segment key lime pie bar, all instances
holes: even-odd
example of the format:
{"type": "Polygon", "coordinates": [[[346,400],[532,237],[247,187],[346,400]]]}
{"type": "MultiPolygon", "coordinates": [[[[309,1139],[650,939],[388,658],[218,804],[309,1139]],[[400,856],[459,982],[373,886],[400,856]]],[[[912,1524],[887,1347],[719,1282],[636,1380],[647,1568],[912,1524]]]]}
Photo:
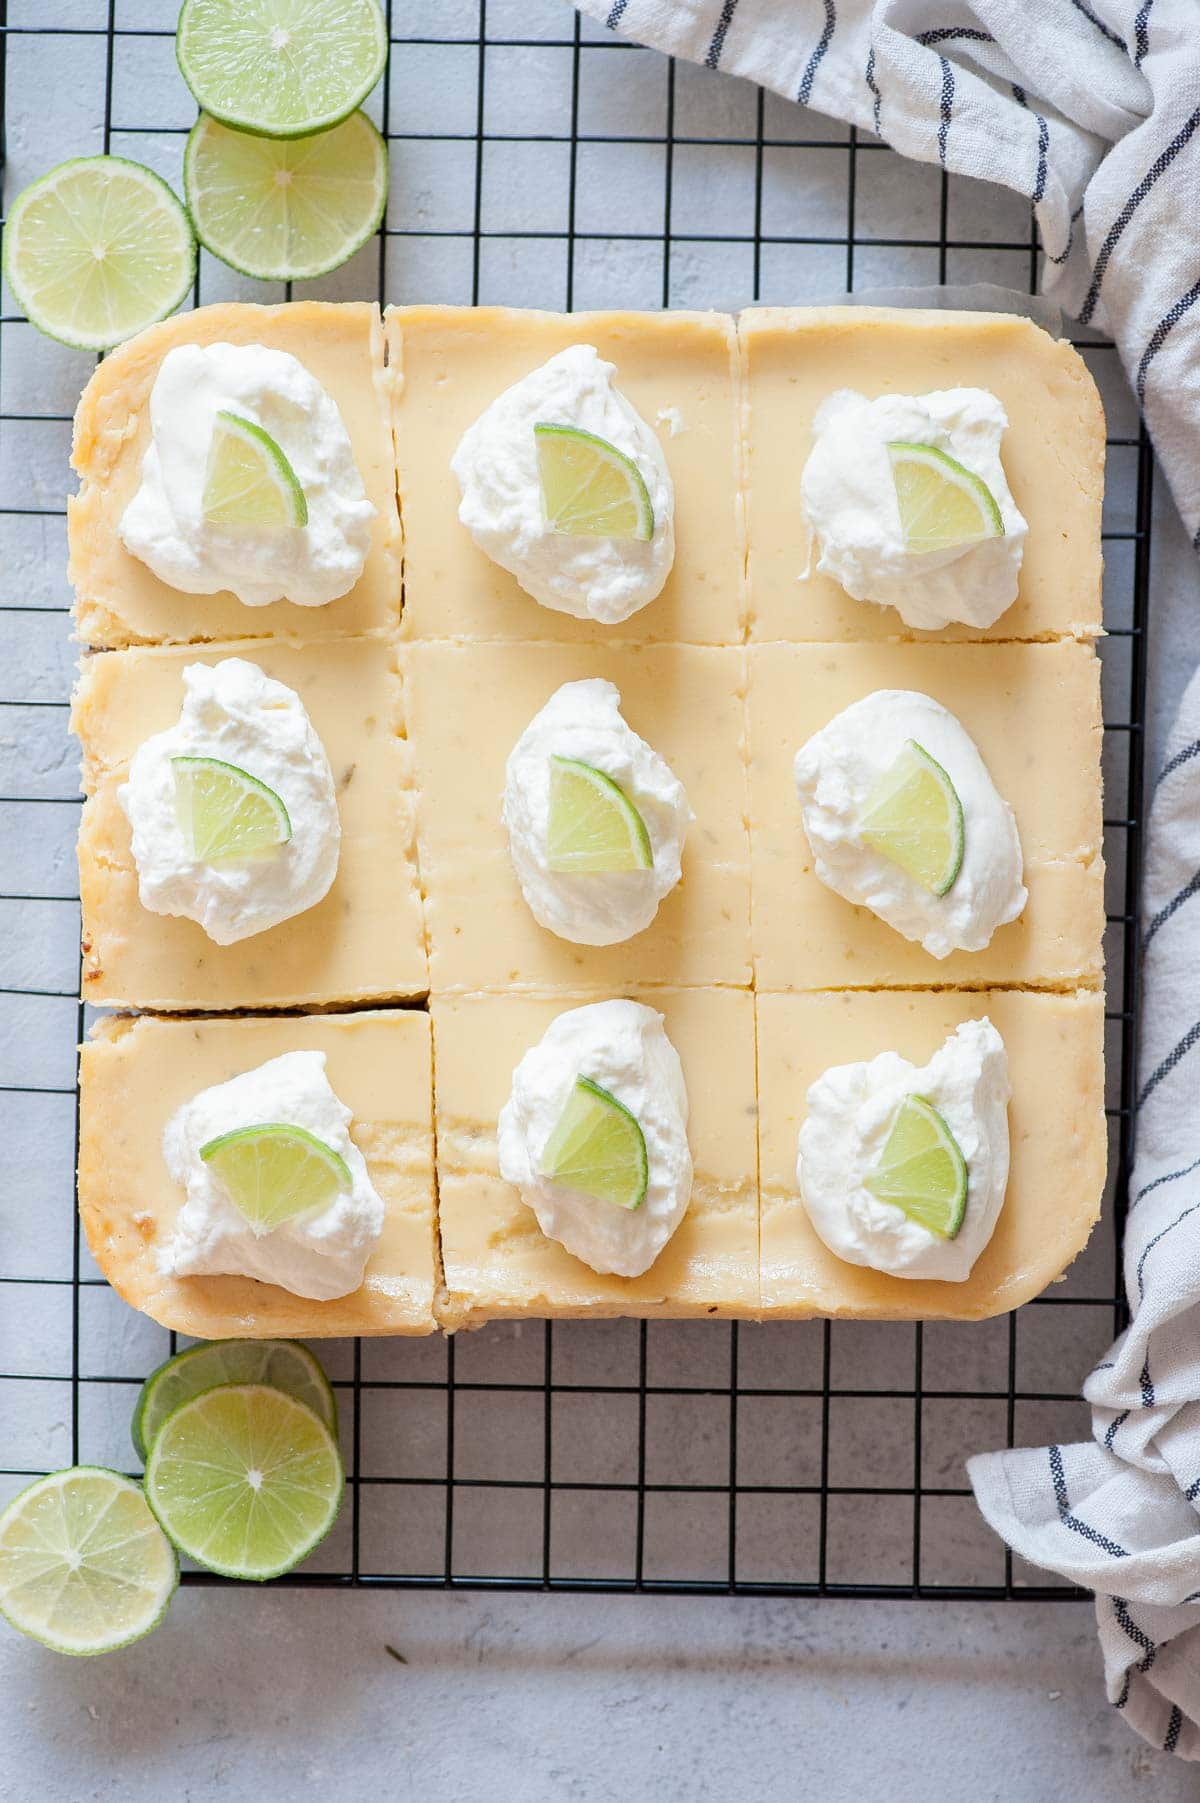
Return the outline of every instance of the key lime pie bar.
{"type": "Polygon", "coordinates": [[[444,1326],[460,1328],[497,1317],[578,1315],[755,1316],[758,1311],[758,1196],[756,1179],[753,997],[734,990],[639,991],[641,1022],[621,1018],[632,1001],[498,996],[434,999],[439,1215],[445,1294],[437,1311],[444,1326]],[[574,1084],[593,1075],[600,1088],[631,1107],[645,1136],[647,1186],[638,1200],[624,1187],[619,1198],[585,1195],[555,1177],[554,1136],[574,1084]],[[630,1048],[642,1034],[650,1039],[641,1061],[630,1048]]]}
{"type": "Polygon", "coordinates": [[[397,385],[395,428],[399,499],[405,525],[405,633],[420,638],[591,643],[606,635],[645,641],[737,645],[743,638],[743,541],[736,406],[737,344],[733,319],[717,313],[544,313],[509,309],[414,306],[387,310],[389,370],[397,385]],[[553,531],[554,496],[588,476],[595,500],[610,506],[614,495],[581,456],[580,432],[606,441],[643,511],[601,546],[594,526],[576,534],[553,531]],[[546,508],[538,462],[558,467],[546,508]],[[537,427],[568,428],[574,442],[537,437],[537,427]]]}
{"type": "Polygon", "coordinates": [[[73,463],[81,478],[80,493],[68,502],[69,566],[80,638],[97,647],[292,634],[310,639],[394,628],[400,608],[401,554],[389,420],[390,394],[379,311],[373,305],[303,302],[270,308],[229,302],[173,317],[113,351],[88,383],[76,413],[73,463]]]}
{"type": "Polygon", "coordinates": [[[895,638],[939,626],[952,638],[1029,639],[1092,635],[1100,631],[1100,531],[1105,435],[1100,399],[1083,361],[1070,346],[1016,315],[848,307],[750,309],[739,317],[746,409],[746,482],[752,637],[760,640],[855,641],[895,638]]]}
{"type": "Polygon", "coordinates": [[[103,1021],[81,1052],[79,1206],[88,1244],[102,1272],[125,1299],[171,1330],[203,1337],[427,1333],[433,1328],[435,1253],[429,1017],[415,1009],[321,1017],[176,1021],[118,1018],[103,1021]]]}
{"type": "Polygon", "coordinates": [[[1099,1212],[1107,1158],[1103,1082],[1103,996],[1097,991],[1057,994],[988,990],[760,995],[757,999],[762,1298],[763,1318],[817,1314],[880,1319],[981,1318],[1017,1307],[1057,1277],[1082,1247],[1099,1212]],[[966,1207],[906,1224],[904,1166],[922,1158],[925,1181],[946,1127],[966,1166],[960,1181],[966,1207]],[[935,1134],[911,1124],[909,1159],[887,1152],[903,1099],[933,1087],[922,1097],[943,1124],[935,1134]]]}
{"type": "Polygon", "coordinates": [[[1101,729],[1098,659],[1089,647],[1068,641],[1052,645],[963,645],[755,646],[749,651],[749,761],[754,948],[759,989],[790,989],[1002,983],[1061,987],[1100,982],[1104,908],[1099,768],[1101,729]],[[951,783],[950,808],[961,808],[962,848],[940,896],[863,839],[899,754],[912,744],[925,751],[951,783]]]}
{"type": "Polygon", "coordinates": [[[86,800],[79,838],[85,1000],[166,1010],[306,1006],[420,995],[428,983],[414,849],[414,806],[396,650],[383,639],[359,638],[311,646],[248,639],[213,648],[139,648],[87,659],[75,698],[72,723],[83,744],[86,800]],[[219,821],[248,822],[282,813],[281,844],[196,843],[201,804],[219,821]]]}
{"type": "Polygon", "coordinates": [[[738,650],[707,647],[417,644],[402,654],[418,801],[418,854],[425,897],[433,990],[552,989],[619,994],[631,983],[749,985],[750,971],[748,851],[742,751],[744,655],[738,650]],[[548,841],[551,760],[557,754],[617,785],[647,832],[646,867],[591,874],[549,869],[555,851],[548,841]]]}

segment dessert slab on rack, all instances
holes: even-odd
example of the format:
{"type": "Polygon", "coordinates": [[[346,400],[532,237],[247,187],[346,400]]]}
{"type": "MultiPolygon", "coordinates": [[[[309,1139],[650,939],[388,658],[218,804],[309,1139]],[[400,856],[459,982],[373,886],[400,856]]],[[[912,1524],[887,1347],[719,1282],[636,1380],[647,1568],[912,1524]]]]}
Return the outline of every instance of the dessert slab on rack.
{"type": "Polygon", "coordinates": [[[1019,317],[852,309],[554,315],[498,309],[210,306],[151,329],[100,365],[77,414],[70,564],[84,655],[74,708],[87,796],[80,838],[85,998],[117,1009],[82,1052],[79,1205],[93,1254],[120,1294],[167,1326],[198,1335],[423,1333],[520,1315],[981,1317],[1017,1306],[1058,1275],[1087,1240],[1104,1183],[1099,607],[1104,431],[1099,399],[1077,354],[1019,317]],[[264,1210],[265,1165],[223,1164],[228,1142],[307,1162],[300,1199],[264,1210]],[[219,434],[259,500],[207,510],[219,434]]]}

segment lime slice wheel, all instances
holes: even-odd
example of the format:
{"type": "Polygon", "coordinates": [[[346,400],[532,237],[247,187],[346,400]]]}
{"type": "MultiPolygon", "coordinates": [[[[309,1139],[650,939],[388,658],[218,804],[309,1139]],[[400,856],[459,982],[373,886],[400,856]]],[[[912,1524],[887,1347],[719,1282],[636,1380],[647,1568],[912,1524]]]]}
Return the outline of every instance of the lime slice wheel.
{"type": "Polygon", "coordinates": [[[887,771],[880,777],[867,798],[859,828],[861,841],[900,867],[922,887],[938,898],[946,895],[961,871],[965,839],[963,808],[948,773],[914,740],[910,740],[887,771]]]}
{"type": "Polygon", "coordinates": [[[944,452],[933,446],[898,441],[887,444],[907,551],[913,555],[964,547],[1004,533],[1003,519],[993,495],[981,478],[944,452]]]}
{"type": "Polygon", "coordinates": [[[365,115],[357,111],[327,133],[296,139],[267,139],[232,130],[203,113],[189,135],[184,161],[184,191],[198,238],[209,251],[240,272],[261,279],[294,280],[314,278],[345,263],[378,228],[386,199],[388,162],[385,141],[365,115]]]}
{"type": "Polygon", "coordinates": [[[93,351],[106,350],[173,312],[187,297],[196,273],[196,244],[187,214],[167,185],[149,169],[120,157],[100,156],[64,162],[24,189],[13,202],[4,231],[3,275],[24,312],[42,332],[69,345],[93,351]]]}
{"type": "Polygon", "coordinates": [[[161,1620],[178,1583],[178,1560],[138,1486],[126,1478],[104,1468],[80,1466],[43,1477],[20,1493],[0,1515],[0,1612],[14,1627],[58,1653],[92,1656],[115,1650],[149,1633],[161,1620]]]}
{"type": "Polygon", "coordinates": [[[202,508],[205,520],[213,524],[275,531],[306,526],[309,518],[305,494],[288,458],[274,438],[260,424],[223,409],[216,414],[207,462],[202,508]]]}
{"type": "Polygon", "coordinates": [[[344,1483],[342,1460],[328,1425],[305,1404],[267,1385],[224,1385],[195,1396],[171,1413],[160,1427],[151,1447],[145,1474],[146,1498],[166,1533],[181,1552],[221,1575],[260,1581],[284,1574],[305,1558],[324,1537],[336,1518],[344,1483]]]}
{"type": "Polygon", "coordinates": [[[539,422],[534,427],[545,517],[552,530],[565,535],[649,541],[654,531],[653,507],[646,483],[635,462],[603,438],[571,425],[539,422]]]}
{"type": "Polygon", "coordinates": [[[181,72],[202,110],[237,130],[273,137],[298,137],[330,129],[353,112],[380,79],[388,53],[387,28],[377,0],[184,0],[176,31],[176,53],[181,72]]]}
{"type": "Polygon", "coordinates": [[[962,1153],[943,1116],[926,1099],[911,1095],[902,1102],[876,1167],[865,1179],[865,1187],[879,1200],[890,1203],[938,1238],[951,1239],[957,1235],[964,1217],[968,1186],[968,1169],[962,1153]]]}
{"type": "Polygon", "coordinates": [[[164,1363],[144,1382],[130,1428],[136,1454],[144,1461],[162,1423],[176,1408],[196,1395],[222,1384],[267,1384],[307,1404],[335,1433],[337,1421],[335,1395],[318,1361],[308,1348],[297,1342],[281,1340],[227,1340],[191,1346],[164,1363]]]}
{"type": "Polygon", "coordinates": [[[237,1210],[244,1216],[256,1236],[266,1235],[291,1219],[331,1206],[336,1197],[352,1189],[353,1177],[344,1159],[332,1148],[305,1129],[291,1124],[271,1123],[244,1127],[211,1139],[199,1148],[199,1157],[219,1179],[237,1210]]]}
{"type": "Polygon", "coordinates": [[[291,820],[280,796],[241,768],[211,757],[181,754],[171,759],[175,783],[176,815],[181,830],[196,861],[215,863],[268,855],[292,838],[291,820]]]}
{"type": "Polygon", "coordinates": [[[648,1161],[644,1134],[635,1116],[611,1093],[586,1076],[578,1076],[546,1145],[541,1160],[542,1175],[589,1196],[633,1211],[641,1205],[648,1187],[648,1161]]]}
{"type": "Polygon", "coordinates": [[[602,874],[652,869],[654,860],[650,837],[643,817],[613,778],[585,762],[553,754],[551,761],[547,861],[550,871],[572,874],[602,874]]]}

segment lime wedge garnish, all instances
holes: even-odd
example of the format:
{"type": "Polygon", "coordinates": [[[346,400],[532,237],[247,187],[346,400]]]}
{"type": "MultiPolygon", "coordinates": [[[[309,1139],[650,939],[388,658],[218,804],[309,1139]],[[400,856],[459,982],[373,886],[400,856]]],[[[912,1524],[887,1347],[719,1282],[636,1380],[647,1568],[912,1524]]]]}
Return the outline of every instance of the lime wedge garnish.
{"type": "Polygon", "coordinates": [[[267,1385],[228,1385],[209,1390],[180,1405],[162,1424],[151,1448],[145,1475],[146,1497],[163,1527],[179,1550],[221,1575],[263,1581],[292,1569],[322,1540],[336,1518],[345,1479],[338,1447],[325,1423],[305,1404],[267,1385]]]}
{"type": "Polygon", "coordinates": [[[388,52],[387,29],[378,0],[184,0],[176,31],[176,52],[181,72],[202,110],[235,129],[268,136],[295,137],[329,129],[355,110],[381,77],[388,52]]]}
{"type": "Polygon", "coordinates": [[[240,1128],[212,1139],[199,1148],[199,1156],[218,1177],[234,1205],[245,1218],[256,1236],[264,1235],[297,1216],[328,1207],[338,1195],[350,1191],[353,1181],[349,1167],[337,1152],[307,1130],[291,1124],[270,1123],[240,1128]]]}
{"type": "Polygon", "coordinates": [[[291,820],[282,799],[275,792],[242,769],[212,757],[181,754],[170,759],[174,771],[177,821],[195,860],[210,863],[265,856],[292,838],[291,820]]]}
{"type": "Polygon", "coordinates": [[[262,279],[289,280],[313,278],[346,262],[378,228],[387,193],[387,150],[378,130],[361,112],[355,112],[329,132],[298,139],[261,138],[230,129],[202,113],[189,136],[184,161],[184,189],[197,235],[207,249],[240,272],[262,279]]]}
{"type": "Polygon", "coordinates": [[[194,1396],[222,1384],[267,1384],[305,1403],[336,1433],[337,1416],[333,1391],[319,1363],[309,1349],[298,1342],[279,1340],[226,1340],[188,1347],[155,1370],[143,1385],[131,1425],[132,1440],[139,1457],[144,1461],[161,1425],[173,1411],[194,1396]]]}
{"type": "Polygon", "coordinates": [[[967,1164],[943,1116],[926,1099],[911,1095],[902,1102],[876,1167],[865,1177],[865,1186],[876,1198],[900,1208],[904,1214],[940,1238],[953,1239],[961,1227],[966,1205],[968,1182],[967,1164]]]}
{"type": "Polygon", "coordinates": [[[968,546],[989,537],[1004,535],[1001,511],[987,486],[978,476],[943,451],[932,446],[898,441],[887,444],[907,551],[914,555],[968,546]]]}
{"type": "Polygon", "coordinates": [[[574,874],[594,874],[632,871],[653,868],[653,851],[644,819],[617,783],[604,772],[579,760],[553,754],[551,762],[547,863],[551,871],[574,874]]]}
{"type": "Polygon", "coordinates": [[[261,425],[225,409],[216,414],[209,451],[202,502],[203,518],[213,524],[275,530],[304,527],[309,519],[305,494],[284,451],[261,425]]]}
{"type": "Polygon", "coordinates": [[[138,1486],[126,1478],[104,1468],[80,1466],[43,1477],[16,1496],[0,1515],[0,1612],[14,1627],[57,1652],[90,1656],[115,1650],[146,1634],[160,1622],[178,1582],[178,1560],[138,1486]]]}
{"type": "Polygon", "coordinates": [[[578,1076],[559,1118],[546,1143],[541,1162],[542,1174],[586,1195],[632,1210],[643,1202],[648,1184],[648,1163],[644,1134],[635,1116],[608,1091],[584,1075],[578,1076]]]}
{"type": "Polygon", "coordinates": [[[964,818],[960,799],[946,771],[915,740],[910,740],[887,771],[880,777],[867,798],[859,828],[861,840],[907,872],[922,887],[939,898],[947,893],[960,872],[964,847],[964,818]]]}
{"type": "Polygon", "coordinates": [[[3,273],[19,305],[39,330],[74,347],[105,351],[174,311],[188,295],[197,269],[195,239],[185,211],[167,185],[149,169],[119,157],[101,156],[66,161],[24,189],[12,204],[4,231],[3,273]]]}
{"type": "Polygon", "coordinates": [[[569,425],[539,422],[534,427],[545,517],[552,530],[567,535],[649,541],[654,533],[654,516],[649,492],[638,466],[611,443],[587,431],[569,425]]]}

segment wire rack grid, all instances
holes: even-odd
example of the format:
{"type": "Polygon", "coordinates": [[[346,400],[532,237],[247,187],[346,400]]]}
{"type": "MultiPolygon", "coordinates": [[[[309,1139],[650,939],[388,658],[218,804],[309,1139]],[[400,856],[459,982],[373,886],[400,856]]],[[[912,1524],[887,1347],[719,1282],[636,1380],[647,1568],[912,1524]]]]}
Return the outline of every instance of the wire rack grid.
{"type": "MultiPolygon", "coordinates": [[[[1080,342],[1110,409],[1104,663],[1108,883],[1110,1189],[1102,1225],[1063,1283],[1016,1314],[991,1323],[915,1325],[575,1322],[498,1325],[461,1339],[323,1344],[339,1396],[350,1496],[336,1530],[292,1584],[379,1585],[1002,1598],[1079,1596],[1013,1561],[977,1518],[962,1463],[977,1448],[1076,1436],[1085,1429],[1077,1382],[1123,1318],[1116,1239],[1133,1142],[1137,932],[1152,460],[1110,344],[1092,335],[1080,342]]],[[[1035,291],[1040,253],[1028,209],[1000,191],[901,161],[881,143],[747,86],[619,42],[555,0],[386,0],[393,55],[370,108],[390,141],[389,208],[377,240],[310,291],[333,298],[436,299],[568,307],[805,301],[877,283],[992,280],[1035,291]]],[[[10,1170],[0,1214],[0,1501],[42,1470],[80,1460],[129,1467],[128,1422],[138,1383],[176,1341],[115,1298],[81,1244],[74,1211],[75,1047],[88,1025],[78,997],[77,780],[66,714],[71,677],[63,504],[71,409],[90,360],[39,339],[5,292],[0,320],[0,570],[0,761],[0,1140],[10,1170]]],[[[175,0],[9,0],[0,34],[9,155],[5,197],[63,155],[113,150],[147,161],[178,185],[183,136],[195,113],[172,61],[175,0]]],[[[282,298],[287,290],[245,281],[203,256],[193,300],[282,298]]]]}

